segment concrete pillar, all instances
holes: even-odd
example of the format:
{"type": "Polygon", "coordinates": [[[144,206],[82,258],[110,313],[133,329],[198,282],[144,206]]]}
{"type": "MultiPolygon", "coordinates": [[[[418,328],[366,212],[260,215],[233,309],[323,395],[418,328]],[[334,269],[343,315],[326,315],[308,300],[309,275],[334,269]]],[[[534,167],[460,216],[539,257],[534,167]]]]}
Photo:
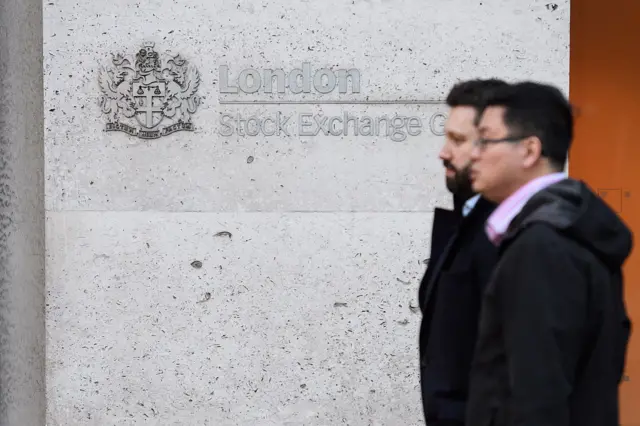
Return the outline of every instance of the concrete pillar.
{"type": "Polygon", "coordinates": [[[0,426],[40,426],[45,424],[45,341],[44,206],[43,111],[42,0],[2,0],[0,4],[0,426]]]}

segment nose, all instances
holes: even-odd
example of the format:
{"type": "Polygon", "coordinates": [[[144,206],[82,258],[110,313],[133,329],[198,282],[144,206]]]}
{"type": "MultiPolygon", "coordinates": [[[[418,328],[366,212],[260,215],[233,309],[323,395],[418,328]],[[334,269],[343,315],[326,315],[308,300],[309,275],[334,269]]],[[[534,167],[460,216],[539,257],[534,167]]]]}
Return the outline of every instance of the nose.
{"type": "Polygon", "coordinates": [[[475,161],[480,157],[481,151],[481,144],[476,141],[474,141],[471,151],[470,156],[471,161],[475,161]]]}
{"type": "Polygon", "coordinates": [[[441,149],[439,155],[440,160],[451,160],[451,152],[448,146],[449,145],[445,143],[441,149]]]}

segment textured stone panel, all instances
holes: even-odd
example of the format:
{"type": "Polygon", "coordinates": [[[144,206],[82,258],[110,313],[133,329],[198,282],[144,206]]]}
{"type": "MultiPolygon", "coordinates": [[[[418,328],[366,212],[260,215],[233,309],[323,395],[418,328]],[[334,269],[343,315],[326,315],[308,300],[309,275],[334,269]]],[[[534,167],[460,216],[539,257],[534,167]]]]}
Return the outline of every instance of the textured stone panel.
{"type": "Polygon", "coordinates": [[[363,100],[442,99],[455,80],[475,77],[532,78],[568,87],[568,0],[554,9],[541,2],[528,4],[506,1],[354,1],[299,2],[277,1],[168,1],[140,2],[116,0],[105,10],[102,3],[62,1],[45,4],[45,66],[47,158],[47,208],[55,210],[283,211],[430,211],[447,196],[440,178],[433,178],[438,169],[437,153],[442,141],[426,128],[431,116],[443,111],[443,106],[385,105],[294,106],[290,105],[255,106],[220,104],[227,100],[274,99],[269,95],[220,94],[218,67],[227,64],[232,78],[248,67],[294,69],[309,61],[315,70],[322,67],[357,68],[362,73],[360,94],[284,94],[281,100],[363,100]],[[200,69],[202,102],[194,117],[195,133],[181,132],[157,140],[145,141],[122,134],[104,133],[105,119],[99,108],[98,69],[110,62],[112,53],[135,53],[145,40],[153,40],[158,51],[170,50],[181,54],[200,69]],[[302,112],[336,114],[420,116],[425,122],[423,134],[396,143],[387,138],[343,136],[224,137],[219,134],[221,113],[265,116],[302,112]]]}
{"type": "Polygon", "coordinates": [[[47,222],[47,349],[48,425],[253,425],[420,424],[422,411],[419,400],[416,339],[419,316],[416,300],[417,284],[426,264],[431,214],[297,214],[115,213],[50,213],[47,222]]]}
{"type": "Polygon", "coordinates": [[[361,104],[366,101],[441,100],[456,80],[478,77],[527,78],[555,83],[568,92],[569,3],[458,0],[253,1],[149,1],[115,0],[105,3],[64,0],[44,3],[44,104],[47,229],[47,416],[49,425],[260,425],[423,425],[417,371],[417,333],[420,316],[413,308],[419,280],[425,269],[433,207],[449,205],[439,159],[441,120],[430,130],[429,121],[447,109],[441,104],[361,104]],[[159,52],[178,52],[199,69],[201,103],[193,118],[196,128],[150,141],[105,130],[106,118],[100,108],[99,70],[118,53],[134,53],[149,39],[159,52]],[[326,116],[420,116],[423,133],[396,142],[385,136],[324,135],[224,136],[220,120],[224,114],[262,117],[311,113],[326,116]],[[219,66],[227,65],[233,80],[244,68],[298,68],[307,61],[313,67],[356,68],[362,73],[360,94],[220,94],[219,66]],[[252,100],[312,103],[257,105],[227,103],[252,100]],[[354,103],[312,105],[329,100],[354,103]]]}

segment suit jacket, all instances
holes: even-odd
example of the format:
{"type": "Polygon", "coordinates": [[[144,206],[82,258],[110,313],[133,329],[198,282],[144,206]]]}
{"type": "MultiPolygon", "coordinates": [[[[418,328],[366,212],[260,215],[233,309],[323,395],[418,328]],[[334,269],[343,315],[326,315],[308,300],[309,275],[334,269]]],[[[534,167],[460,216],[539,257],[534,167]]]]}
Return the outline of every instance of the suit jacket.
{"type": "Polygon", "coordinates": [[[485,222],[496,206],[481,197],[467,217],[462,218],[458,202],[454,211],[436,209],[433,222],[431,254],[428,266],[420,285],[419,300],[423,315],[419,337],[421,382],[423,407],[427,422],[447,419],[464,421],[468,388],[468,377],[477,334],[477,329],[482,293],[497,260],[497,249],[487,238],[484,228],[485,222]]]}

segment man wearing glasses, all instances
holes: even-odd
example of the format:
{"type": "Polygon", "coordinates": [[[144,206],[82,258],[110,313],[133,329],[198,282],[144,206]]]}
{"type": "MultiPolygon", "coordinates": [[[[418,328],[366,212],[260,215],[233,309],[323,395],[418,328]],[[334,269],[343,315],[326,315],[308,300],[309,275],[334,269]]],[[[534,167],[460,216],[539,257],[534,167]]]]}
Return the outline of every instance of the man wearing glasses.
{"type": "Polygon", "coordinates": [[[566,177],[563,171],[573,136],[573,119],[570,105],[560,91],[548,85],[525,82],[496,90],[489,97],[479,125],[480,136],[472,152],[471,180],[473,189],[498,205],[486,223],[486,234],[499,251],[499,260],[484,293],[478,338],[472,368],[465,426],[618,426],[618,387],[622,377],[630,325],[625,309],[621,267],[632,249],[632,233],[619,217],[583,183],[566,177]]]}

